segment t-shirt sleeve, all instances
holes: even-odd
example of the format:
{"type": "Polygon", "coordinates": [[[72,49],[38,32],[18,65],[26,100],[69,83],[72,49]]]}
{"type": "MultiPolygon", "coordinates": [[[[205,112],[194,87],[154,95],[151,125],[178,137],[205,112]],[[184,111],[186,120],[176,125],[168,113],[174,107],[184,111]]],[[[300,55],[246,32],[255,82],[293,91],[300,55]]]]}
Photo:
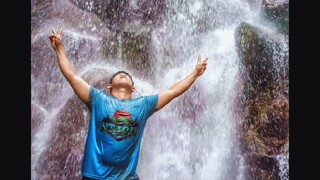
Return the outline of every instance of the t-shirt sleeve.
{"type": "Polygon", "coordinates": [[[94,88],[96,87],[90,86],[89,93],[89,101],[88,106],[91,111],[95,105],[96,105],[97,101],[103,94],[101,91],[101,90],[94,88]]]}
{"type": "Polygon", "coordinates": [[[150,116],[157,111],[158,111],[157,107],[159,96],[159,94],[155,94],[157,95],[153,95],[145,96],[145,103],[147,104],[148,108],[148,116],[150,116]]]}

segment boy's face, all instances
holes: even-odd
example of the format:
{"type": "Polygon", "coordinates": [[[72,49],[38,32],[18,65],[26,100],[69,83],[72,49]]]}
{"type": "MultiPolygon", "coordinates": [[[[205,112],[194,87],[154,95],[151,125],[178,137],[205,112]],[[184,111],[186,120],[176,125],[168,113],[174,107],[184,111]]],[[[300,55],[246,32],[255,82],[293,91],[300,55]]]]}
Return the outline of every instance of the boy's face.
{"type": "Polygon", "coordinates": [[[130,77],[128,77],[130,76],[124,73],[120,73],[116,75],[112,80],[112,85],[116,85],[127,86],[133,87],[133,83],[130,77]]]}
{"type": "Polygon", "coordinates": [[[110,84],[106,87],[110,90],[111,94],[113,91],[111,90],[116,89],[123,88],[128,89],[132,94],[135,91],[134,84],[130,76],[125,73],[120,73],[116,75],[115,75],[112,80],[111,84],[110,84]]]}

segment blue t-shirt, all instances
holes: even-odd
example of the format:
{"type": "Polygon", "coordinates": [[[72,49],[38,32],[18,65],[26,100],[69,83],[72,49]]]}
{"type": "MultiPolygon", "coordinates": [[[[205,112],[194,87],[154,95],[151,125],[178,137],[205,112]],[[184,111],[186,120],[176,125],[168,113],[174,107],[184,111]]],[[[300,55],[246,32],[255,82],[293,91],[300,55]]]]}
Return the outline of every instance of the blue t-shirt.
{"type": "Polygon", "coordinates": [[[91,86],[90,88],[89,105],[88,105],[91,112],[91,116],[82,165],[82,175],[90,178],[107,180],[120,179],[137,179],[136,169],[138,161],[142,136],[143,134],[147,119],[155,112],[157,111],[156,107],[158,102],[158,95],[142,96],[138,98],[127,100],[120,100],[97,89],[91,86]]]}

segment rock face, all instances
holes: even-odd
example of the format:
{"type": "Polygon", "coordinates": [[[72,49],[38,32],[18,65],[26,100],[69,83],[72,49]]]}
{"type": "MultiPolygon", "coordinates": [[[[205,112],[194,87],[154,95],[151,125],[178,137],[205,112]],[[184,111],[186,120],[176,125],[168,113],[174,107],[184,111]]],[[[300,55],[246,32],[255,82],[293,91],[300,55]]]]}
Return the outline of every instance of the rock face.
{"type": "MultiPolygon", "coordinates": [[[[39,179],[81,179],[81,168],[83,152],[87,133],[90,114],[88,107],[82,103],[78,97],[75,95],[61,108],[62,110],[56,115],[59,120],[55,126],[48,141],[50,148],[48,148],[43,152],[37,165],[35,168],[39,179]]],[[[90,84],[97,88],[104,90],[112,74],[113,73],[100,69],[93,69],[84,74],[82,78],[86,80],[90,84]]]]}
{"type": "MultiPolygon", "coordinates": [[[[246,179],[281,179],[279,173],[280,169],[276,157],[280,155],[286,155],[289,151],[288,147],[289,143],[289,69],[288,46],[288,36],[281,30],[274,32],[267,31],[259,27],[257,27],[245,22],[241,22],[235,30],[236,47],[240,60],[239,81],[237,88],[238,92],[236,112],[239,120],[240,130],[240,146],[245,156],[246,166],[246,179]]],[[[280,22],[274,22],[276,25],[280,22]]],[[[272,21],[277,21],[273,18],[272,21]]]]}
{"type": "Polygon", "coordinates": [[[95,1],[83,0],[68,0],[80,8],[89,12],[96,14],[106,25],[110,30],[115,32],[119,32],[123,31],[126,25],[134,21],[138,21],[143,25],[150,24],[154,24],[152,25],[158,24],[162,22],[165,10],[165,1],[163,0],[158,1],[152,0],[131,0],[111,1],[99,0],[95,1]]]}
{"type": "Polygon", "coordinates": [[[279,177],[279,171],[277,168],[273,168],[277,166],[277,161],[275,158],[261,155],[257,154],[250,154],[246,156],[247,163],[247,171],[249,175],[248,175],[246,179],[253,180],[261,179],[270,180],[278,180],[282,179],[279,177]]]}
{"type": "Polygon", "coordinates": [[[262,1],[261,12],[261,18],[268,21],[270,23],[271,23],[276,26],[279,31],[283,33],[288,34],[289,32],[289,0],[264,0],[262,1]]]}
{"type": "Polygon", "coordinates": [[[83,153],[83,149],[85,142],[87,131],[88,123],[87,108],[76,96],[68,101],[65,106],[69,108],[65,108],[56,116],[59,120],[54,128],[48,141],[50,145],[41,155],[36,165],[35,170],[37,173],[37,178],[42,179],[61,179],[63,176],[63,179],[81,179],[81,174],[78,173],[81,172],[81,165],[83,153]]]}
{"type": "Polygon", "coordinates": [[[288,52],[286,38],[280,34],[265,31],[246,22],[240,23],[235,31],[236,42],[236,46],[238,54],[241,60],[241,70],[245,71],[244,76],[246,76],[245,78],[251,81],[251,85],[262,90],[270,87],[274,87],[283,84],[283,82],[288,80],[289,73],[288,58],[288,52]]]}
{"type": "Polygon", "coordinates": [[[122,52],[122,60],[125,65],[127,65],[128,68],[133,70],[133,73],[141,77],[153,77],[154,73],[152,73],[151,69],[150,60],[149,47],[151,39],[151,33],[149,32],[124,32],[122,33],[123,41],[121,45],[122,47],[121,54],[122,52]]]}
{"type": "Polygon", "coordinates": [[[40,125],[45,118],[46,114],[46,111],[45,111],[38,106],[34,103],[32,103],[31,106],[31,113],[32,111],[31,120],[31,139],[33,139],[35,133],[38,129],[40,125]]]}

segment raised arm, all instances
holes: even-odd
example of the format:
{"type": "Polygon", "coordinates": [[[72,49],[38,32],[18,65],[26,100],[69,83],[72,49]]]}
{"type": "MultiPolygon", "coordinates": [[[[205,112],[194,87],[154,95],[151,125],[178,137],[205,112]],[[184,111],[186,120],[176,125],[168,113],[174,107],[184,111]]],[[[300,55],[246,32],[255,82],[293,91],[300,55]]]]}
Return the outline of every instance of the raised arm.
{"type": "Polygon", "coordinates": [[[168,89],[164,91],[159,94],[159,98],[157,106],[158,111],[159,110],[161,109],[170,102],[170,101],[184,93],[187,89],[188,90],[198,77],[199,77],[204,73],[206,69],[207,63],[208,58],[207,58],[203,61],[201,60],[201,56],[199,56],[198,59],[196,66],[193,72],[190,74],[184,79],[175,84],[168,89]]]}
{"type": "Polygon", "coordinates": [[[59,67],[62,73],[73,89],[76,94],[80,99],[80,100],[86,104],[89,102],[89,93],[90,85],[86,82],[79,76],[78,76],[76,71],[74,67],[68,59],[63,47],[62,36],[62,28],[59,33],[58,35],[52,27],[52,33],[49,37],[52,47],[55,50],[57,57],[59,67]]]}

